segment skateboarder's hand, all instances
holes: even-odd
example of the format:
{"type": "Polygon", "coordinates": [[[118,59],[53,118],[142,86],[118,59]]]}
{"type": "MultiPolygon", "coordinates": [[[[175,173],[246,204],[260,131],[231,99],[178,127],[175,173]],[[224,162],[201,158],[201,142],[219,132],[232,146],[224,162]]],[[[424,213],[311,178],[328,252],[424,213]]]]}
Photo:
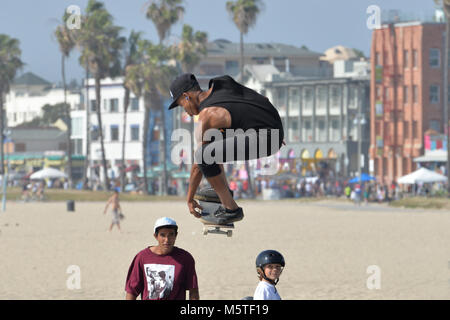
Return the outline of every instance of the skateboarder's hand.
{"type": "Polygon", "coordinates": [[[188,207],[191,214],[193,214],[196,218],[200,218],[201,217],[201,213],[195,210],[197,208],[201,210],[204,209],[193,199],[188,201],[188,207]]]}

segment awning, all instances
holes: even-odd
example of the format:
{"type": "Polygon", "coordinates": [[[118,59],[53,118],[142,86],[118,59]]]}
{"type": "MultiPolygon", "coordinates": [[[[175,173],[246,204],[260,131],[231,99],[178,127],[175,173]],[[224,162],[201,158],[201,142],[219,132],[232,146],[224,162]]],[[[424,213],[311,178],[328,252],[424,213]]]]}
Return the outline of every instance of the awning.
{"type": "Polygon", "coordinates": [[[429,151],[425,153],[425,155],[413,159],[414,162],[446,162],[447,160],[447,151],[443,150],[432,150],[434,151],[429,151]]]}

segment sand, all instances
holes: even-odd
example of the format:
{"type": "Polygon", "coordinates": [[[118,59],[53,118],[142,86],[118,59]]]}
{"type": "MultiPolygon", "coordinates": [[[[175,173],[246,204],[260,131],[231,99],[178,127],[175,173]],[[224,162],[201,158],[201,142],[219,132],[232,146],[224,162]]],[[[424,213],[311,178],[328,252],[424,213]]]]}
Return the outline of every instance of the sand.
{"type": "Polygon", "coordinates": [[[180,227],[176,245],[190,252],[195,258],[201,299],[239,299],[253,294],[258,281],[254,265],[257,254],[266,248],[280,251],[286,259],[286,267],[277,286],[282,299],[450,299],[450,213],[445,211],[396,209],[376,204],[358,208],[349,203],[338,201],[327,201],[303,203],[294,201],[249,201],[241,202],[245,210],[245,219],[237,224],[232,238],[219,235],[203,236],[201,223],[190,215],[184,202],[174,202],[121,203],[126,217],[122,224],[122,234],[117,229],[107,232],[111,219],[111,214],[103,215],[104,203],[76,203],[74,212],[66,212],[66,202],[48,203],[28,203],[8,202],[6,212],[0,214],[0,299],[123,299],[125,295],[124,287],[128,268],[134,256],[141,250],[156,243],[152,235],[153,222],[160,216],[169,216],[175,219],[180,227]],[[373,282],[375,274],[367,273],[368,267],[373,265],[379,272],[378,282],[373,282]],[[73,279],[73,270],[80,270],[79,289],[73,279]]]}

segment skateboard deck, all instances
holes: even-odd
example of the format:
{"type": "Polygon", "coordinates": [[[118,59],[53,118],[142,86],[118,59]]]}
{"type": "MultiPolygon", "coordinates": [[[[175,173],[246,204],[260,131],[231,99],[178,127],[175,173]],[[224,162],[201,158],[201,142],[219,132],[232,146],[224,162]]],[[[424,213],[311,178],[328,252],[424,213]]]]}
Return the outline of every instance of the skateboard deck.
{"type": "Polygon", "coordinates": [[[203,231],[203,235],[207,235],[209,233],[216,234],[220,234],[227,235],[227,237],[231,237],[233,233],[231,229],[234,229],[234,223],[222,224],[218,224],[208,220],[208,216],[217,210],[221,205],[220,200],[219,202],[215,201],[203,201],[206,199],[211,200],[215,200],[213,199],[206,198],[202,195],[197,195],[197,193],[194,197],[195,200],[197,200],[202,208],[200,221],[204,224],[203,231]],[[222,230],[224,229],[230,229],[228,230],[222,230]]]}

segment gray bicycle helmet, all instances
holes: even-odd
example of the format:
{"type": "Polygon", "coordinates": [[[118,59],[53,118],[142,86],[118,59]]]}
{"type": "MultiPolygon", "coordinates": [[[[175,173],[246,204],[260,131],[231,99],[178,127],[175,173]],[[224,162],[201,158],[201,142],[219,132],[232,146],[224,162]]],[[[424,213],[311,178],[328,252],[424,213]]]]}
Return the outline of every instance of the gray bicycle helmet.
{"type": "Polygon", "coordinates": [[[285,261],[283,256],[278,251],[274,250],[266,250],[264,251],[263,251],[257,256],[256,261],[256,267],[258,271],[258,268],[261,272],[261,276],[266,280],[274,284],[278,283],[278,278],[275,282],[269,279],[265,276],[264,269],[263,269],[265,265],[270,264],[280,264],[284,269],[285,265],[285,261]]]}

